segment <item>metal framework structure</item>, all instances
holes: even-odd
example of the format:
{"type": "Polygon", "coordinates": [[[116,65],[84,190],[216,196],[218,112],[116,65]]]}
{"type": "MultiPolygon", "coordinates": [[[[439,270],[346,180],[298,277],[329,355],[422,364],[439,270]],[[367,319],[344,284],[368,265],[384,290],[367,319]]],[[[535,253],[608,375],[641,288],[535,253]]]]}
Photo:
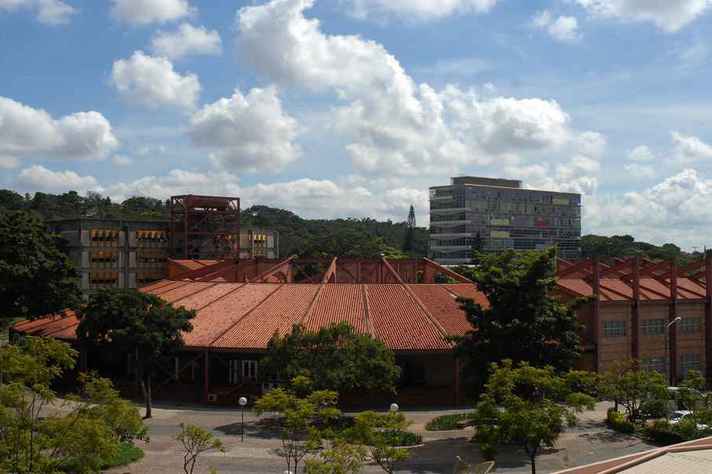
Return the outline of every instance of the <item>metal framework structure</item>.
{"type": "Polygon", "coordinates": [[[172,257],[186,259],[216,259],[235,260],[239,259],[240,213],[240,199],[236,197],[202,196],[195,195],[171,196],[170,203],[170,245],[172,257]]]}

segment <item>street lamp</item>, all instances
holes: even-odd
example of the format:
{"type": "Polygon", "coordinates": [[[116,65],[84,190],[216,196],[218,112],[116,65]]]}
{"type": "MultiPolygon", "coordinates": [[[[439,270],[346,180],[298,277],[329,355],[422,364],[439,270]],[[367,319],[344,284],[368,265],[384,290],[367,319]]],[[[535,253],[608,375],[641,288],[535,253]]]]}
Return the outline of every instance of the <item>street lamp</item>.
{"type": "Polygon", "coordinates": [[[668,380],[668,384],[672,386],[673,384],[670,367],[669,354],[670,350],[669,345],[669,328],[682,320],[682,316],[676,316],[675,318],[666,324],[664,333],[665,339],[665,366],[666,376],[668,380]]]}
{"type": "Polygon", "coordinates": [[[398,412],[399,408],[399,405],[396,403],[391,403],[390,408],[389,408],[391,413],[395,413],[398,412]]]}
{"type": "Polygon", "coordinates": [[[243,396],[239,398],[238,402],[241,408],[241,442],[244,442],[244,413],[245,407],[247,403],[247,398],[243,396]]]}

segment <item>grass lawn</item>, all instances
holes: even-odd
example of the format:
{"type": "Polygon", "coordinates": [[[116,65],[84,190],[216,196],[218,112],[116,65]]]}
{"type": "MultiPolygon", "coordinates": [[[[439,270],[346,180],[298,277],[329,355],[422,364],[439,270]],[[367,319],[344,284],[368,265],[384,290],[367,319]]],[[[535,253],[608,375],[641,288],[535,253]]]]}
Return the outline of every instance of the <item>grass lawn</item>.
{"type": "Polygon", "coordinates": [[[126,442],[121,444],[120,448],[117,454],[114,458],[106,460],[105,464],[102,467],[102,469],[108,469],[114,467],[127,465],[137,461],[144,457],[144,451],[131,443],[126,442]]]}
{"type": "Polygon", "coordinates": [[[457,414],[454,414],[438,416],[427,423],[425,427],[426,431],[440,431],[461,429],[472,417],[472,413],[461,413],[457,414]]]}

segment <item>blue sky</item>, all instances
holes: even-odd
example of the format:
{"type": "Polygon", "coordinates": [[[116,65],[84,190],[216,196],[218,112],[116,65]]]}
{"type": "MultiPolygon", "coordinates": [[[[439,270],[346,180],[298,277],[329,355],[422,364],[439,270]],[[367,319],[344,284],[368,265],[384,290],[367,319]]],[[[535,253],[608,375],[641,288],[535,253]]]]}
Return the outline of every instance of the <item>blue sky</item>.
{"type": "Polygon", "coordinates": [[[365,216],[403,220],[414,202],[421,223],[427,223],[427,187],[447,183],[450,175],[465,174],[520,178],[527,186],[584,193],[584,231],[606,234],[625,233],[656,242],[673,241],[689,249],[710,244],[712,181],[712,1],[568,0],[261,0],[257,1],[137,0],[0,0],[0,186],[27,192],[97,191],[119,200],[136,194],[164,197],[181,192],[239,194],[245,201],[287,208],[308,217],[365,216]]]}

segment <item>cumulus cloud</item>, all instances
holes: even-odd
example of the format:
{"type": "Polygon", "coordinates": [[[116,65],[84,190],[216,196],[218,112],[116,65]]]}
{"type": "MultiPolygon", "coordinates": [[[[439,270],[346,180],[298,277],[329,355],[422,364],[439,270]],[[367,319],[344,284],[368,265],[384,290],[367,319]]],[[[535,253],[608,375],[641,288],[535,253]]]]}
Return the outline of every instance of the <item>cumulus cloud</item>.
{"type": "Polygon", "coordinates": [[[686,135],[673,131],[672,134],[672,138],[674,146],[674,152],[677,159],[682,162],[692,162],[712,159],[712,146],[706,143],[697,137],[686,135]]]}
{"type": "Polygon", "coordinates": [[[656,173],[655,168],[651,166],[638,163],[629,163],[624,165],[624,168],[629,175],[634,178],[639,179],[650,179],[655,177],[656,173]]]}
{"type": "Polygon", "coordinates": [[[130,157],[123,155],[114,155],[111,159],[113,165],[114,165],[118,167],[125,167],[130,166],[133,162],[133,161],[130,157]]]}
{"type": "Polygon", "coordinates": [[[112,0],[112,4],[111,13],[114,18],[122,22],[134,25],[145,25],[153,23],[163,23],[177,20],[190,15],[194,11],[187,0],[112,0]]]}
{"type": "Polygon", "coordinates": [[[166,57],[174,60],[190,55],[219,55],[222,51],[222,45],[220,36],[218,32],[214,30],[208,30],[203,26],[195,27],[187,23],[182,23],[177,30],[171,32],[163,31],[158,31],[152,39],[152,50],[158,55],[166,57]]]}
{"type": "Polygon", "coordinates": [[[578,30],[578,21],[575,17],[567,16],[560,16],[556,18],[548,10],[544,10],[535,15],[532,21],[533,26],[538,29],[545,31],[554,39],[561,42],[574,42],[580,39],[581,36],[578,30]]]}
{"type": "Polygon", "coordinates": [[[161,106],[169,106],[190,109],[195,107],[201,90],[201,86],[197,75],[190,73],[183,75],[175,71],[171,62],[166,58],[147,55],[140,51],[136,51],[130,58],[117,60],[113,63],[112,74],[112,81],[114,86],[120,94],[130,101],[139,103],[150,108],[155,108],[161,106]]]}
{"type": "Polygon", "coordinates": [[[101,159],[117,147],[119,143],[108,120],[100,113],[94,111],[73,113],[56,120],[44,110],[36,109],[5,97],[0,97],[0,155],[15,157],[40,155],[44,158],[83,159],[101,159]]]}
{"type": "Polygon", "coordinates": [[[105,187],[105,193],[114,200],[120,202],[130,197],[137,196],[153,197],[160,199],[166,199],[173,195],[186,194],[231,195],[240,195],[239,180],[236,175],[225,172],[213,172],[203,173],[178,169],[174,169],[162,176],[146,176],[130,182],[119,182],[105,187]]]}
{"type": "Polygon", "coordinates": [[[0,0],[0,11],[13,11],[21,9],[28,9],[33,11],[38,21],[47,25],[57,25],[66,24],[70,22],[72,16],[78,12],[76,8],[60,0],[0,0]]]}
{"type": "Polygon", "coordinates": [[[298,158],[300,152],[299,148],[294,142],[298,132],[297,121],[284,112],[275,86],[264,89],[254,88],[245,96],[237,89],[230,98],[223,98],[211,104],[206,105],[192,116],[189,132],[192,142],[197,146],[214,151],[213,157],[220,167],[243,171],[254,171],[258,170],[277,171],[298,158]]]}
{"type": "Polygon", "coordinates": [[[631,150],[628,155],[628,159],[632,161],[639,162],[649,162],[654,161],[656,157],[649,147],[644,145],[640,145],[631,150]]]}
{"type": "Polygon", "coordinates": [[[712,0],[657,0],[653,1],[639,0],[576,0],[576,2],[594,16],[605,18],[615,18],[625,21],[636,21],[651,22],[664,31],[670,33],[678,31],[692,22],[706,12],[712,4],[712,0]]]}
{"type": "Polygon", "coordinates": [[[384,15],[395,15],[407,19],[429,20],[442,18],[459,13],[482,13],[490,11],[497,4],[498,0],[440,0],[436,1],[430,0],[342,0],[351,5],[353,15],[361,18],[372,17],[380,18],[384,15]]]}
{"type": "Polygon", "coordinates": [[[39,165],[35,165],[24,169],[18,175],[16,183],[19,189],[29,192],[36,192],[61,193],[72,190],[76,191],[83,194],[89,191],[103,191],[96,179],[92,176],[82,176],[73,171],[53,171],[39,165]]]}
{"type": "Polygon", "coordinates": [[[392,55],[380,44],[350,35],[329,35],[322,33],[318,19],[305,19],[303,12],[314,4],[313,0],[274,0],[264,5],[245,7],[238,12],[238,47],[260,72],[283,85],[301,87],[316,93],[334,93],[346,104],[335,108],[333,126],[347,141],[346,150],[358,171],[412,175],[423,173],[448,174],[467,165],[492,163],[498,154],[556,148],[569,140],[569,117],[555,101],[498,97],[484,99],[473,90],[465,90],[452,86],[437,90],[425,83],[417,85],[392,55]]]}

